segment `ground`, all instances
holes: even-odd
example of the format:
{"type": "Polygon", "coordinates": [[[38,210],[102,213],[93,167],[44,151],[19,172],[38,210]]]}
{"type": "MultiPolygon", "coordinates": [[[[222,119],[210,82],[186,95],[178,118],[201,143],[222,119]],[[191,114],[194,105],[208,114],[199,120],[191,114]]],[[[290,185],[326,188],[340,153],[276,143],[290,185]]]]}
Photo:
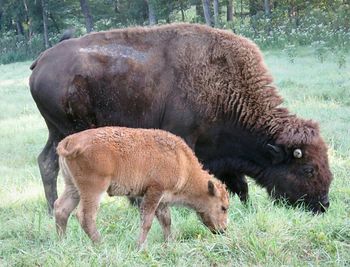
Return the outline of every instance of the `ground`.
{"type": "MultiPolygon", "coordinates": [[[[350,260],[350,122],[350,56],[346,56],[347,64],[344,68],[339,69],[329,56],[323,64],[319,62],[311,50],[299,48],[292,64],[284,51],[264,51],[266,61],[285,100],[285,105],[292,111],[303,117],[319,121],[322,133],[329,147],[329,155],[331,167],[334,177],[330,192],[331,205],[327,214],[315,216],[303,210],[273,205],[264,191],[249,180],[251,203],[245,207],[236,196],[232,197],[229,213],[230,222],[226,235],[213,235],[202,225],[192,211],[180,207],[172,208],[173,230],[172,239],[166,246],[163,241],[159,224],[155,221],[148,238],[148,245],[144,251],[138,252],[135,245],[139,230],[139,218],[138,211],[130,206],[124,198],[112,198],[104,197],[98,218],[98,225],[103,237],[102,243],[94,246],[83,232],[74,216],[69,220],[67,237],[61,241],[56,237],[54,220],[47,215],[47,210],[36,158],[46,142],[47,132],[44,122],[31,98],[28,86],[29,68],[31,61],[0,66],[0,249],[0,266],[186,266],[297,265],[350,266],[350,260]]],[[[59,193],[62,192],[62,177],[59,176],[59,193]]]]}

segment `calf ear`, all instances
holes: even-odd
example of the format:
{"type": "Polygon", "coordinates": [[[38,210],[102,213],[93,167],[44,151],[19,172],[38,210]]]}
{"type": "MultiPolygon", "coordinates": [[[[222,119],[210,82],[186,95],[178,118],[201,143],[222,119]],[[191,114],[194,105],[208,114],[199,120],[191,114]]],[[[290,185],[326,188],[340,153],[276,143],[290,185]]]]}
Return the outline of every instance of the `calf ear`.
{"type": "Polygon", "coordinates": [[[216,195],[216,189],[214,184],[210,179],[208,182],[208,189],[209,195],[214,196],[216,195]]]}
{"type": "Polygon", "coordinates": [[[278,164],[285,160],[285,153],[282,147],[277,145],[267,144],[266,146],[272,162],[272,164],[278,164]]]}

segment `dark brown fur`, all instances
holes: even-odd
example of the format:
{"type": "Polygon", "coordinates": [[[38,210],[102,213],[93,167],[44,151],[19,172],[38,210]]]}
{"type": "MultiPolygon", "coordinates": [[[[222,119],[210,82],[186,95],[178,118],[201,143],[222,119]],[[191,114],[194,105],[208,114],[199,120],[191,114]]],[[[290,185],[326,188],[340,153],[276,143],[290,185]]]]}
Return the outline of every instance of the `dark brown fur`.
{"type": "Polygon", "coordinates": [[[317,123],[297,117],[281,106],[282,98],[278,95],[271,76],[264,63],[262,55],[257,46],[249,40],[227,31],[215,29],[200,25],[182,24],[173,24],[150,28],[140,27],[94,33],[75,39],[67,40],[44,52],[33,65],[33,73],[30,79],[31,93],[47,123],[50,134],[48,142],[38,160],[45,187],[46,196],[51,206],[56,196],[57,157],[54,153],[57,142],[69,134],[90,128],[113,125],[141,128],[161,128],[183,137],[205,166],[228,185],[232,192],[239,194],[242,200],[247,200],[248,188],[244,175],[250,175],[272,195],[277,197],[284,196],[293,203],[303,200],[315,210],[323,210],[328,204],[328,192],[332,177],[328,166],[327,149],[320,135],[317,123]],[[293,158],[294,149],[302,149],[304,157],[300,159],[293,158]]]}

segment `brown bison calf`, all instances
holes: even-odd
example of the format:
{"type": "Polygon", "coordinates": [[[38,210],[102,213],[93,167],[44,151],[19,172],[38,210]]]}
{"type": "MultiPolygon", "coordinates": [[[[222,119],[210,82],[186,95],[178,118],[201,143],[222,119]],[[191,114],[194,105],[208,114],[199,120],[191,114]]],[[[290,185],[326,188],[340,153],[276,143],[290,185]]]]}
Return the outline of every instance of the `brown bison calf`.
{"type": "Polygon", "coordinates": [[[181,138],[162,130],[136,129],[117,127],[104,127],[80,132],[67,137],[60,142],[57,148],[59,156],[59,162],[65,182],[65,190],[55,203],[55,216],[58,234],[61,235],[65,233],[68,218],[73,209],[80,203],[77,214],[78,219],[82,227],[89,237],[95,242],[100,241],[100,235],[96,227],[96,216],[102,194],[107,191],[109,195],[123,195],[135,197],[142,196],[143,198],[140,208],[142,229],[138,241],[140,247],[145,240],[155,215],[161,224],[165,239],[169,238],[171,221],[168,204],[177,203],[184,204],[196,210],[205,225],[212,231],[224,231],[227,225],[227,211],[229,203],[228,194],[224,185],[204,170],[191,150],[181,138]]]}

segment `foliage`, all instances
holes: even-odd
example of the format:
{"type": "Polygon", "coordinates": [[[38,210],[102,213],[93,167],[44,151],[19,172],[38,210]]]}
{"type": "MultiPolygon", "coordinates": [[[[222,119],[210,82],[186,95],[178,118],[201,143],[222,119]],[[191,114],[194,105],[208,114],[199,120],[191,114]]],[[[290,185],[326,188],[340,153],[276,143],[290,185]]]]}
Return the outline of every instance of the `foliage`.
{"type": "MultiPolygon", "coordinates": [[[[139,215],[137,209],[130,207],[125,198],[104,198],[97,220],[98,226],[103,236],[103,242],[99,245],[94,246],[83,232],[74,215],[69,219],[67,237],[60,241],[56,236],[54,220],[47,215],[44,193],[36,158],[46,142],[47,132],[45,124],[30,95],[28,87],[29,66],[31,62],[16,63],[0,66],[0,149],[0,266],[316,266],[350,266],[350,182],[349,178],[350,168],[349,152],[350,148],[349,129],[350,117],[350,81],[347,75],[350,71],[350,64],[345,65],[343,70],[339,70],[334,62],[326,60],[323,64],[319,64],[311,49],[295,47],[293,65],[285,52],[271,50],[265,51],[266,61],[272,72],[289,109],[302,117],[315,119],[320,123],[321,131],[329,147],[330,165],[335,179],[330,189],[330,209],[325,215],[314,216],[301,208],[292,208],[274,204],[268,197],[265,191],[249,180],[251,202],[247,205],[242,205],[236,196],[232,196],[229,212],[230,222],[226,235],[213,235],[200,222],[192,211],[179,207],[172,208],[172,240],[164,245],[159,224],[155,221],[150,233],[147,248],[141,252],[137,252],[135,244],[139,229],[139,215]]],[[[59,193],[62,193],[62,177],[58,177],[59,193]]],[[[345,61],[349,62],[350,56],[346,55],[345,61]]]]}
{"type": "MultiPolygon", "coordinates": [[[[269,49],[273,48],[284,49],[292,57],[292,46],[312,46],[315,50],[315,56],[322,62],[327,58],[331,58],[337,61],[340,68],[345,65],[344,56],[350,48],[350,1],[333,0],[311,1],[291,0],[269,1],[270,14],[265,13],[263,0],[237,0],[233,1],[235,13],[233,21],[226,21],[226,10],[227,0],[219,0],[220,10],[219,26],[225,28],[252,39],[263,49],[269,49]]],[[[17,0],[0,0],[0,63],[7,63],[36,57],[45,47],[37,42],[43,37],[42,14],[41,1],[17,0]]],[[[148,25],[148,11],[147,0],[96,0],[88,1],[95,24],[93,28],[97,31],[136,25],[148,25]]],[[[52,46],[66,28],[75,28],[77,37],[85,32],[84,18],[78,1],[72,0],[48,0],[48,16],[51,42],[52,46]]],[[[176,0],[172,1],[160,0],[149,0],[148,3],[154,7],[156,18],[159,24],[178,21],[197,22],[204,22],[202,0],[176,0]]]]}

